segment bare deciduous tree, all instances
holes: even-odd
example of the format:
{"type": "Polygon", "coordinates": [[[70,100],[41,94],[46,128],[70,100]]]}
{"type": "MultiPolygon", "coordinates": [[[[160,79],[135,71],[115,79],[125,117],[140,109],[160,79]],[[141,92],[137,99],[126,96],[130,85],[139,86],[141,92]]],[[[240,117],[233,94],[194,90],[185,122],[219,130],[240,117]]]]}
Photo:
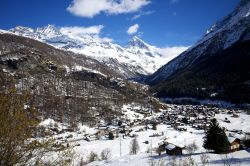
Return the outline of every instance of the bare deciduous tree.
{"type": "Polygon", "coordinates": [[[36,148],[37,149],[43,146],[39,142],[35,141],[29,142],[27,140],[32,137],[33,133],[34,133],[37,122],[36,118],[34,118],[34,112],[32,109],[24,108],[25,104],[28,99],[28,95],[24,94],[22,95],[18,95],[15,90],[9,90],[11,91],[7,94],[0,93],[0,109],[1,107],[0,116],[0,165],[13,165],[17,164],[24,165],[29,162],[30,159],[34,157],[36,148]]]}
{"type": "Polygon", "coordinates": [[[137,138],[135,138],[131,141],[130,154],[134,155],[137,154],[140,148],[138,143],[137,138]]]}
{"type": "Polygon", "coordinates": [[[109,148],[104,149],[101,153],[101,159],[107,161],[107,162],[111,160],[112,156],[111,151],[109,148]]]}
{"type": "Polygon", "coordinates": [[[194,152],[198,150],[198,147],[194,141],[193,143],[187,146],[186,147],[187,150],[189,154],[193,154],[194,152]]]}

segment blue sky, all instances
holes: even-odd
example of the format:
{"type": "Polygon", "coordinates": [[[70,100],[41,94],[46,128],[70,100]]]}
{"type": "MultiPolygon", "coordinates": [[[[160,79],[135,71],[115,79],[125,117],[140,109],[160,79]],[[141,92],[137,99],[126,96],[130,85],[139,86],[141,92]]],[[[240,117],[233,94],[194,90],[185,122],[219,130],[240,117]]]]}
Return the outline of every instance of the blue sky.
{"type": "Polygon", "coordinates": [[[241,0],[1,0],[0,21],[0,29],[9,29],[19,25],[35,28],[52,24],[59,27],[70,27],[74,26],[83,27],[90,27],[100,25],[104,27],[98,32],[101,37],[107,37],[112,39],[119,44],[125,44],[134,35],[139,35],[142,39],[151,44],[159,47],[174,46],[189,46],[195,43],[206,31],[211,25],[231,12],[241,0]],[[127,30],[131,27],[129,33],[127,30]]]}

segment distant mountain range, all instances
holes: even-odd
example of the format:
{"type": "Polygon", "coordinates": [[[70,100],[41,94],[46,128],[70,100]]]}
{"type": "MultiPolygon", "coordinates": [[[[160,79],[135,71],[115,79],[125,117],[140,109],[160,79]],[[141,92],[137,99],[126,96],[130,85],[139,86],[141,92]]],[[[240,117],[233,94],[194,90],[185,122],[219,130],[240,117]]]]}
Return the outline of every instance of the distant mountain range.
{"type": "Polygon", "coordinates": [[[154,91],[159,98],[173,98],[188,97],[201,99],[225,100],[239,103],[244,102],[250,103],[250,0],[242,0],[234,11],[220,21],[216,22],[207,32],[202,39],[197,42],[196,44],[180,55],[162,67],[152,75],[146,79],[146,82],[152,86],[152,91],[154,91]]]}
{"type": "MultiPolygon", "coordinates": [[[[250,0],[241,0],[240,3],[233,12],[209,28],[203,38],[190,48],[169,62],[169,58],[164,55],[161,49],[150,45],[139,38],[135,36],[128,42],[127,46],[123,47],[106,39],[102,39],[92,34],[70,31],[66,28],[60,28],[50,25],[41,28],[33,29],[19,26],[8,31],[0,30],[2,40],[0,53],[2,58],[2,63],[6,65],[6,59],[11,55],[11,63],[15,63],[16,54],[19,63],[23,62],[23,51],[13,54],[11,46],[20,40],[26,41],[25,46],[28,45],[29,52],[33,52],[29,42],[34,42],[26,38],[31,38],[55,47],[64,52],[59,52],[59,56],[52,52],[58,52],[58,50],[50,52],[51,58],[56,58],[56,63],[65,70],[74,71],[80,71],[85,70],[111,77],[118,77],[126,79],[137,78],[136,81],[141,81],[151,86],[151,91],[158,97],[164,100],[170,98],[182,98],[222,100],[230,101],[236,103],[250,103],[250,4],[250,0]],[[20,39],[14,35],[28,37],[20,39]],[[6,36],[8,36],[8,40],[5,42],[6,36]],[[8,47],[4,45],[8,42],[8,47]]],[[[23,47],[21,42],[15,50],[16,51],[23,47]]],[[[52,50],[47,45],[46,50],[52,50]]]]}
{"type": "MultiPolygon", "coordinates": [[[[121,78],[134,78],[140,75],[146,75],[151,74],[163,65],[167,63],[170,59],[163,54],[161,49],[150,45],[145,42],[139,38],[135,36],[130,40],[126,47],[123,47],[117,44],[110,42],[109,40],[101,39],[92,34],[89,34],[77,32],[73,32],[66,28],[62,28],[56,27],[52,25],[49,25],[41,28],[33,29],[26,27],[19,26],[9,30],[5,32],[14,34],[34,39],[48,44],[58,48],[82,54],[95,59],[100,62],[108,66],[113,70],[120,74],[121,78]]],[[[180,52],[174,53],[170,57],[175,57],[187,48],[183,47],[180,52]]]]}

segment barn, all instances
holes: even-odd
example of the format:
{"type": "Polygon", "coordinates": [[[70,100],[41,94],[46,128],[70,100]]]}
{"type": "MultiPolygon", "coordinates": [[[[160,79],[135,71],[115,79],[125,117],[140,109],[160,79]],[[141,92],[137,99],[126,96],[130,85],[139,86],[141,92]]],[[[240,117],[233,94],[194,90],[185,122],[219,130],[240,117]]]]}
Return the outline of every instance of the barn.
{"type": "Polygon", "coordinates": [[[166,154],[171,155],[182,155],[183,146],[182,148],[182,146],[178,146],[170,143],[165,146],[166,154]]]}

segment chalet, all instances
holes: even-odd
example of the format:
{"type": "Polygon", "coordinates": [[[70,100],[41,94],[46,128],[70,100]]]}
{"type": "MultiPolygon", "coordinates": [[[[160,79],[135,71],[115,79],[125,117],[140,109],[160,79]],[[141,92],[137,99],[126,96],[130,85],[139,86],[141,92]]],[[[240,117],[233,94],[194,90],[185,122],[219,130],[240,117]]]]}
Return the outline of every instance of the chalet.
{"type": "Polygon", "coordinates": [[[241,143],[240,139],[232,137],[228,137],[228,140],[230,145],[229,152],[234,152],[240,150],[240,141],[241,143]]]}
{"type": "Polygon", "coordinates": [[[96,140],[96,136],[94,135],[87,135],[85,138],[86,141],[90,142],[96,140]]]}
{"type": "Polygon", "coordinates": [[[239,115],[235,113],[232,115],[232,117],[237,118],[239,118],[239,115]]]}
{"type": "Polygon", "coordinates": [[[144,114],[144,118],[148,117],[152,114],[149,112],[145,112],[141,113],[144,114]]]}
{"type": "Polygon", "coordinates": [[[226,113],[231,114],[235,113],[234,112],[233,110],[230,110],[226,113]]]}
{"type": "Polygon", "coordinates": [[[108,132],[109,134],[111,132],[114,136],[115,137],[119,137],[119,133],[120,133],[119,129],[115,127],[109,127],[108,132]]]}
{"type": "Polygon", "coordinates": [[[183,126],[178,126],[177,129],[179,131],[187,131],[187,127],[183,126]]]}
{"type": "Polygon", "coordinates": [[[235,110],[236,113],[241,113],[243,111],[241,110],[235,110]]]}
{"type": "Polygon", "coordinates": [[[120,131],[119,132],[123,134],[128,135],[132,132],[132,128],[131,130],[129,126],[123,126],[119,129],[120,131]]]}
{"type": "Polygon", "coordinates": [[[175,145],[170,143],[165,146],[166,154],[171,155],[182,155],[183,154],[182,151],[184,147],[175,145]]]}

